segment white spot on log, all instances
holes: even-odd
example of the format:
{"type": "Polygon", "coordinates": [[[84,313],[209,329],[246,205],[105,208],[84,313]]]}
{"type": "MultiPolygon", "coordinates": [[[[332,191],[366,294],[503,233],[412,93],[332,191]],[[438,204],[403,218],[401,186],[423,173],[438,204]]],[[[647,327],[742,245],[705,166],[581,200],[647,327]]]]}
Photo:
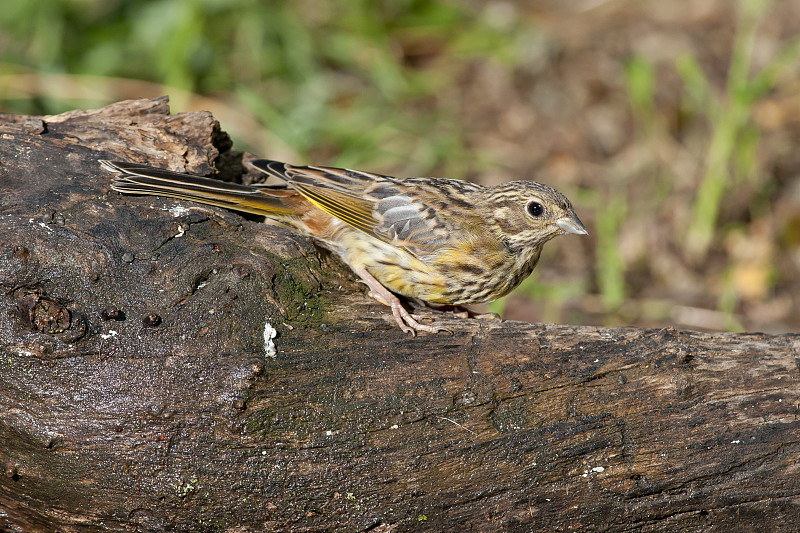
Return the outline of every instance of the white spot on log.
{"type": "Polygon", "coordinates": [[[179,238],[183,236],[185,234],[187,227],[181,224],[179,224],[177,230],[178,228],[178,232],[174,235],[175,238],[179,238]]]}
{"type": "Polygon", "coordinates": [[[175,206],[171,208],[168,211],[172,216],[176,218],[189,213],[190,211],[189,209],[183,206],[175,206]]]}
{"type": "Polygon", "coordinates": [[[264,340],[264,349],[266,357],[275,358],[277,355],[277,351],[273,340],[277,335],[277,330],[268,322],[266,321],[263,334],[264,340]]]}

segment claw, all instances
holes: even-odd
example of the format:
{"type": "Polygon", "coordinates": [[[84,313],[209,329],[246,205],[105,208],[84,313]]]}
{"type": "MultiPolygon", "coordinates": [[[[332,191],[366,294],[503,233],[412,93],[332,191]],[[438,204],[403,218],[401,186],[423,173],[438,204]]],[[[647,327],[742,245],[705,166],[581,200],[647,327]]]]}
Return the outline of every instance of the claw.
{"type": "Polygon", "coordinates": [[[427,306],[437,311],[450,312],[455,316],[459,318],[486,319],[500,319],[500,315],[496,313],[480,313],[473,311],[466,307],[461,305],[435,305],[426,302],[427,306]]]}

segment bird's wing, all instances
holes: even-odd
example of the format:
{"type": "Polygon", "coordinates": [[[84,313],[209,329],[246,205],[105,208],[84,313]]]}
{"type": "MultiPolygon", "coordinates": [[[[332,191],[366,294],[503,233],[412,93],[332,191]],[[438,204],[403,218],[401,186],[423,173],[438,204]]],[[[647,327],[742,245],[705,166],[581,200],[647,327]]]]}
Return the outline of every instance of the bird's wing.
{"type": "Polygon", "coordinates": [[[311,166],[299,167],[273,161],[259,160],[252,163],[256,167],[285,181],[320,209],[350,225],[380,240],[406,249],[415,255],[424,255],[445,246],[453,233],[459,229],[459,224],[451,217],[446,216],[451,205],[447,198],[478,188],[476,184],[454,180],[427,178],[416,178],[404,180],[382,175],[345,169],[311,166]]]}
{"type": "Polygon", "coordinates": [[[301,194],[319,209],[368,234],[381,238],[375,231],[378,221],[373,215],[375,200],[364,195],[365,190],[377,180],[384,178],[384,176],[341,169],[311,166],[294,166],[282,162],[266,160],[257,160],[250,163],[260,170],[282,180],[301,194]]]}

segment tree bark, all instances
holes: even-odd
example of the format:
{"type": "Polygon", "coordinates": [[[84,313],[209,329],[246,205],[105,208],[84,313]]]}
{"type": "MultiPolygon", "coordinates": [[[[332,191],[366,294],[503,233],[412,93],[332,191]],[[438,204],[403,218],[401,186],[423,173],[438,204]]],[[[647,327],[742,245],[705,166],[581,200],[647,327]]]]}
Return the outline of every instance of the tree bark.
{"type": "Polygon", "coordinates": [[[0,531],[653,531],[794,531],[800,526],[799,335],[711,334],[672,330],[610,329],[435,317],[455,334],[407,336],[396,327],[388,309],[372,301],[343,265],[300,235],[223,210],[170,199],[122,196],[109,190],[110,176],[99,167],[97,159],[126,159],[208,175],[216,165],[225,180],[242,174],[243,159],[209,113],[169,114],[166,99],[122,102],[99,110],[44,117],[0,116],[0,466],[0,531]]]}

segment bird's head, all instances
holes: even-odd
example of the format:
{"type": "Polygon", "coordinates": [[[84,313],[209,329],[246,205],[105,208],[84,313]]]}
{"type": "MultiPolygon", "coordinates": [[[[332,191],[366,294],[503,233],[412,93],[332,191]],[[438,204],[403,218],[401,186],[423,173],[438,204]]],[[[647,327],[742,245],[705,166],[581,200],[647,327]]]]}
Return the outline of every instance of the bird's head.
{"type": "Polygon", "coordinates": [[[487,197],[482,209],[485,219],[500,235],[512,250],[519,250],[527,248],[539,248],[546,242],[556,236],[569,233],[582,235],[589,234],[575,213],[569,200],[561,193],[552,187],[532,181],[520,180],[502,184],[486,190],[487,197]]]}

